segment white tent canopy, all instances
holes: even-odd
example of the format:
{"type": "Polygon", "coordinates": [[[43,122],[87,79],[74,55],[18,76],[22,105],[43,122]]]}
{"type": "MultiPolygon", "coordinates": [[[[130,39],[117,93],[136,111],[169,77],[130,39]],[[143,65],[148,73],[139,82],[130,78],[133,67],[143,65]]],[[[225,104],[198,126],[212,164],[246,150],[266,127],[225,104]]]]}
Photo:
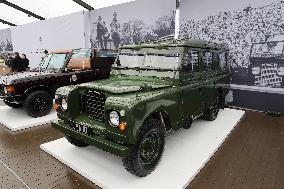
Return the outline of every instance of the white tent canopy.
{"type": "Polygon", "coordinates": [[[5,24],[0,21],[0,29],[8,28],[14,25],[20,25],[37,21],[42,19],[46,19],[61,16],[80,11],[86,11],[90,9],[97,9],[117,4],[128,2],[134,0],[0,0],[0,20],[4,21],[5,24]],[[30,12],[30,14],[22,11],[24,10],[17,10],[14,5],[21,9],[21,8],[25,10],[30,12]],[[84,5],[88,5],[88,7],[84,7],[84,5]]]}

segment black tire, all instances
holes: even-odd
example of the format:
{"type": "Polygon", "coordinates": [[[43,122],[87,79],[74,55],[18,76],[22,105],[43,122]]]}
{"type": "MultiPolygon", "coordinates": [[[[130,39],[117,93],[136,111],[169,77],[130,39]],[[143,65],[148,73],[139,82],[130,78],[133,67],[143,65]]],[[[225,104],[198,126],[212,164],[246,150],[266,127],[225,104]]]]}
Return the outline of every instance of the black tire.
{"type": "Polygon", "coordinates": [[[125,168],[130,172],[135,175],[139,177],[144,177],[151,173],[155,169],[159,162],[162,156],[164,150],[165,140],[164,133],[164,129],[161,125],[160,121],[158,119],[150,118],[145,121],[145,122],[141,129],[139,130],[137,144],[130,146],[129,151],[129,155],[122,160],[125,168]]]}
{"type": "Polygon", "coordinates": [[[53,100],[51,94],[45,91],[35,91],[31,93],[30,93],[26,98],[23,105],[25,110],[30,116],[35,118],[37,117],[41,117],[47,115],[51,111],[53,100]]]}
{"type": "Polygon", "coordinates": [[[203,118],[208,121],[212,121],[216,120],[217,117],[219,112],[219,101],[217,97],[216,101],[213,106],[209,107],[206,108],[203,114],[203,118]]]}
{"type": "Polygon", "coordinates": [[[191,118],[189,118],[183,127],[185,129],[190,129],[192,125],[192,121],[193,122],[191,118]]]}
{"type": "Polygon", "coordinates": [[[85,142],[77,139],[67,134],[64,134],[65,137],[68,141],[70,143],[73,145],[77,146],[78,147],[85,147],[90,145],[86,143],[85,142]]]}
{"type": "Polygon", "coordinates": [[[19,108],[23,106],[22,103],[18,104],[9,102],[9,101],[4,100],[3,102],[8,106],[12,108],[19,108]]]}

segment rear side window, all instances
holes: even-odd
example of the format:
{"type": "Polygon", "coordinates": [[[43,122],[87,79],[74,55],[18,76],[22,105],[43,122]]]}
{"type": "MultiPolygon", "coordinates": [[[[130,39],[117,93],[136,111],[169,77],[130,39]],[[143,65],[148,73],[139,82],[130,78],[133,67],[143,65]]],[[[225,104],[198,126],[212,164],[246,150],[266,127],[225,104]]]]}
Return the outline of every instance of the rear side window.
{"type": "Polygon", "coordinates": [[[199,51],[195,50],[187,49],[184,55],[183,62],[183,68],[185,71],[192,72],[199,72],[199,51]]]}
{"type": "Polygon", "coordinates": [[[211,52],[205,52],[203,55],[203,59],[204,67],[207,68],[205,69],[209,71],[213,70],[213,53],[211,52]]]}
{"type": "Polygon", "coordinates": [[[225,53],[219,53],[219,63],[221,70],[223,70],[227,69],[227,54],[225,53]]]}

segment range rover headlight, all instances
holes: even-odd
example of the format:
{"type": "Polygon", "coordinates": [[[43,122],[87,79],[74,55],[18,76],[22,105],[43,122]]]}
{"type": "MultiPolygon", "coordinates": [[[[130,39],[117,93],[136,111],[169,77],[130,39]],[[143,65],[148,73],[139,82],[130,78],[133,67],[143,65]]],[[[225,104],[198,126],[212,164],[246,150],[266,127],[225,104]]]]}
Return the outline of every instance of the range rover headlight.
{"type": "Polygon", "coordinates": [[[9,93],[8,92],[7,87],[4,87],[3,89],[5,94],[9,93]]]}
{"type": "Polygon", "coordinates": [[[253,67],[252,70],[252,74],[256,75],[260,74],[260,67],[253,67]]]}
{"type": "Polygon", "coordinates": [[[110,111],[109,118],[109,123],[113,126],[117,127],[119,124],[119,116],[118,112],[114,111],[112,111],[111,113],[110,111]]]}
{"type": "Polygon", "coordinates": [[[61,107],[63,111],[66,111],[68,109],[68,105],[67,100],[63,98],[61,102],[61,107]]]}

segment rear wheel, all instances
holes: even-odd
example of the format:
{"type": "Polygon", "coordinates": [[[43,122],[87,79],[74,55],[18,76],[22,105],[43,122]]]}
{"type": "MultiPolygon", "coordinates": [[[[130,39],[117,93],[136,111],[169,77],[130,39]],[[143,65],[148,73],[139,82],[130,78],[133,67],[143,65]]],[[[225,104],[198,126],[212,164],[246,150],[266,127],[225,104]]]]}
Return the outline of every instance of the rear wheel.
{"type": "Polygon", "coordinates": [[[217,98],[213,106],[209,107],[206,108],[203,114],[203,118],[206,120],[210,121],[214,121],[217,117],[219,112],[219,108],[220,102],[219,104],[219,99],[217,98]]]}
{"type": "Polygon", "coordinates": [[[32,117],[41,117],[47,115],[51,111],[53,98],[52,98],[51,94],[45,91],[34,91],[27,96],[24,102],[24,107],[27,113],[32,117]]]}
{"type": "Polygon", "coordinates": [[[151,173],[156,167],[160,160],[163,153],[165,143],[164,134],[164,129],[161,125],[159,119],[149,118],[145,122],[139,132],[138,139],[137,143],[129,148],[130,151],[127,157],[123,158],[123,163],[125,168],[130,172],[135,175],[139,177],[144,177],[151,173]]]}
{"type": "Polygon", "coordinates": [[[68,141],[69,142],[74,145],[78,147],[85,147],[90,145],[88,144],[83,141],[77,139],[67,134],[64,134],[65,137],[68,141]]]}
{"type": "Polygon", "coordinates": [[[12,103],[8,101],[4,100],[3,102],[8,106],[12,108],[18,108],[22,107],[22,103],[16,104],[17,103],[12,103]]]}

